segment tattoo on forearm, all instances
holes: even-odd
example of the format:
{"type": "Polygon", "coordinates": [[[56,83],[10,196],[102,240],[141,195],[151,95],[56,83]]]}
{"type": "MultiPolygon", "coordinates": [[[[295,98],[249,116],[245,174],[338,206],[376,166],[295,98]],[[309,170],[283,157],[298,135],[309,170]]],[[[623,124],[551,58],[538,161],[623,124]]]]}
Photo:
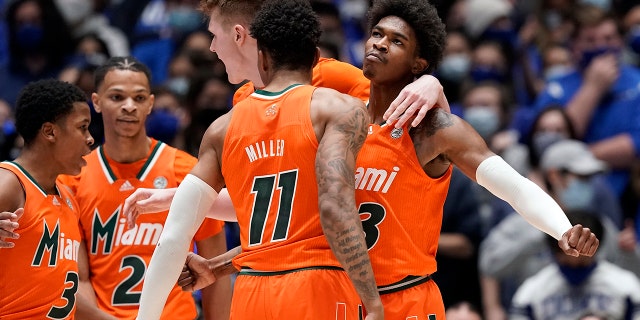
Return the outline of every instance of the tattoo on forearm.
{"type": "Polygon", "coordinates": [[[320,143],[316,159],[316,177],[318,182],[320,213],[322,226],[328,242],[336,257],[340,262],[352,281],[362,298],[369,299],[377,297],[378,295],[359,216],[355,206],[354,189],[355,178],[354,173],[355,160],[358,152],[366,138],[367,116],[366,111],[358,109],[347,112],[340,118],[340,123],[328,128],[320,143]]]}

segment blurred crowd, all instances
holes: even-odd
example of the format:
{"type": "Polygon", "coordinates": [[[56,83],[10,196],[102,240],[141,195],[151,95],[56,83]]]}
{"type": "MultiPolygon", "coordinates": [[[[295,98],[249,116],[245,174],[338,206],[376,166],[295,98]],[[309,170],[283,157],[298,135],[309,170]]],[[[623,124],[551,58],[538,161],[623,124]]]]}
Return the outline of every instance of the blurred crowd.
{"type": "MultiPolygon", "coordinates": [[[[538,308],[569,314],[572,308],[585,309],[584,319],[618,319],[618,298],[640,311],[640,251],[637,240],[640,236],[640,103],[640,0],[432,0],[448,29],[443,61],[434,74],[443,86],[453,113],[462,117],[482,135],[489,147],[525,176],[543,188],[574,218],[601,232],[601,249],[596,258],[567,264],[546,243],[545,235],[526,223],[512,208],[458,172],[454,172],[445,209],[435,279],[441,289],[450,319],[525,319],[538,308]],[[573,289],[569,298],[543,290],[555,273],[559,282],[573,289]],[[590,295],[607,296],[608,307],[584,306],[590,295]],[[629,284],[613,285],[602,278],[629,284]]],[[[0,160],[14,159],[22,146],[13,124],[13,107],[19,90],[30,81],[54,77],[77,85],[86,92],[89,105],[94,88],[93,71],[110,56],[132,55],[151,68],[155,106],[146,124],[149,135],[196,156],[203,132],[212,121],[229,110],[236,87],[228,82],[224,66],[209,49],[211,38],[205,17],[198,11],[199,0],[0,0],[0,160]]],[[[321,55],[361,66],[369,0],[312,0],[312,4],[322,21],[321,55]]],[[[100,114],[93,112],[91,132],[98,146],[103,138],[100,114]]]]}

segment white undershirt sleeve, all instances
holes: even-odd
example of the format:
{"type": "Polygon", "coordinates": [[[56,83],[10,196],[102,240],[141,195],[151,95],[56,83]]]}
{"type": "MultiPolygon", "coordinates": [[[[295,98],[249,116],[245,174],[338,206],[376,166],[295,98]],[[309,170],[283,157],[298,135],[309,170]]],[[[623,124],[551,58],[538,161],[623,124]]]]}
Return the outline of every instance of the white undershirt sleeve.
{"type": "Polygon", "coordinates": [[[194,175],[188,174],[178,188],[171,204],[169,212],[164,228],[154,252],[145,276],[138,315],[138,319],[159,319],[171,289],[175,286],[185,261],[193,237],[203,221],[208,210],[214,202],[218,194],[212,187],[194,175]]]}
{"type": "Polygon", "coordinates": [[[476,171],[476,179],[479,184],[501,199],[507,202],[527,221],[538,229],[559,240],[564,233],[573,227],[559,205],[545,192],[538,186],[518,173],[499,156],[495,155],[488,158],[481,162],[476,171]]]}

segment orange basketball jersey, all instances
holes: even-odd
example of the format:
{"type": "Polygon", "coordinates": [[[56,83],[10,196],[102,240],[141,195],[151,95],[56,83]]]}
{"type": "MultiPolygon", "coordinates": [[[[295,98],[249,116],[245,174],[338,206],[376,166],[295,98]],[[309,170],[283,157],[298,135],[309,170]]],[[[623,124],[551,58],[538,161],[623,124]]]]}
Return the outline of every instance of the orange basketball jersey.
{"type": "MultiPolygon", "coordinates": [[[[361,99],[364,103],[369,100],[370,81],[365,77],[360,69],[350,64],[330,58],[325,58],[321,57],[316,65],[313,69],[312,86],[317,87],[324,87],[331,88],[340,92],[361,99]]],[[[233,100],[234,105],[249,96],[255,89],[252,82],[247,82],[235,92],[233,100]]]]}
{"type": "Polygon", "coordinates": [[[318,144],[310,117],[310,101],[315,87],[295,85],[276,93],[259,90],[235,106],[225,139],[222,157],[222,172],[238,217],[243,252],[233,260],[236,267],[246,267],[262,271],[276,271],[315,266],[340,266],[329,247],[320,225],[318,202],[318,190],[315,175],[315,161],[318,144]]]}
{"type": "Polygon", "coordinates": [[[410,276],[425,276],[436,272],[435,256],[437,249],[443,212],[443,206],[448,190],[451,174],[451,166],[442,177],[435,179],[428,177],[422,168],[416,155],[413,142],[406,128],[395,130],[393,126],[370,124],[368,135],[356,161],[356,202],[359,209],[377,285],[381,287],[394,284],[410,276]]]}
{"type": "Polygon", "coordinates": [[[9,249],[0,249],[0,319],[73,319],[76,308],[76,295],[79,281],[77,259],[81,238],[76,211],[78,206],[68,189],[61,185],[57,185],[58,195],[47,194],[27,172],[17,164],[12,162],[2,162],[0,168],[14,172],[22,184],[26,198],[23,215],[19,221],[19,228],[14,231],[21,235],[14,242],[16,247],[9,249]]]}
{"type": "MultiPolygon", "coordinates": [[[[126,220],[121,212],[124,201],[136,188],[176,188],[197,161],[194,157],[156,140],[152,140],[149,156],[143,160],[126,164],[115,162],[108,157],[101,145],[86,157],[87,165],[77,177],[62,176],[63,181],[70,186],[75,193],[79,206],[81,228],[87,248],[91,273],[91,282],[96,293],[99,307],[120,319],[134,319],[137,315],[144,276],[164,226],[168,211],[139,215],[134,229],[127,229],[126,220]]],[[[162,319],[193,319],[197,316],[194,301],[189,292],[184,292],[176,285],[171,292],[162,315],[162,319]]],[[[199,240],[215,235],[222,230],[223,223],[212,219],[206,219],[194,239],[199,240]]]]}

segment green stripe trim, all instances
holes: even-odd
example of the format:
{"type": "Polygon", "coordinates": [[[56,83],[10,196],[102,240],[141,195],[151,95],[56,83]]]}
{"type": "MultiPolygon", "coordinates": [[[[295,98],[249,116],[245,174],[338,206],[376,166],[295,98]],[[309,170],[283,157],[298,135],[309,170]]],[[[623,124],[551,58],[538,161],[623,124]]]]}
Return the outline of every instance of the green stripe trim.
{"type": "Polygon", "coordinates": [[[378,286],[378,290],[380,294],[387,294],[392,293],[411,288],[426,282],[432,279],[431,275],[427,275],[425,276],[408,276],[401,280],[395,283],[389,285],[383,286],[378,286]]]}
{"type": "Polygon", "coordinates": [[[117,178],[115,174],[111,168],[106,157],[103,146],[98,146],[98,151],[100,163],[107,178],[111,184],[117,180],[117,178]]]}
{"type": "Polygon", "coordinates": [[[136,177],[138,180],[143,181],[146,177],[148,173],[151,169],[153,165],[156,161],[160,154],[159,150],[163,149],[165,145],[162,141],[158,141],[147,160],[136,177]]]}
{"type": "Polygon", "coordinates": [[[277,92],[266,91],[264,90],[258,89],[254,91],[253,95],[257,95],[265,97],[274,98],[282,95],[288,91],[296,87],[301,86],[303,85],[298,83],[297,83],[289,86],[281,91],[277,92]]]}
{"type": "Polygon", "coordinates": [[[13,161],[3,161],[5,162],[2,162],[7,164],[12,165],[17,168],[20,172],[26,176],[30,182],[36,186],[38,190],[42,193],[42,195],[46,197],[48,195],[45,191],[37,182],[22,166],[17,163],[13,161]]]}
{"type": "Polygon", "coordinates": [[[261,271],[255,270],[248,268],[242,268],[238,275],[262,276],[273,276],[280,275],[297,272],[311,270],[328,270],[345,271],[342,268],[333,266],[310,266],[312,267],[307,267],[295,269],[279,271],[261,271]]]}

